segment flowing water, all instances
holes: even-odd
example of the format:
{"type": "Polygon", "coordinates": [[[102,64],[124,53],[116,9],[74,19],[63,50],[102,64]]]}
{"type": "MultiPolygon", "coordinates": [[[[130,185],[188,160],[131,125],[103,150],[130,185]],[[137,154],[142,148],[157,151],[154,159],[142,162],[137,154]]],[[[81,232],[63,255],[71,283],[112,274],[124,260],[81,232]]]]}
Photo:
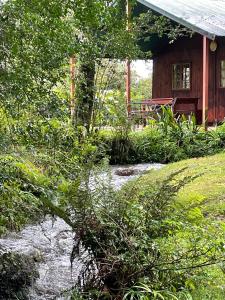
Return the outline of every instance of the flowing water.
{"type": "MultiPolygon", "coordinates": [[[[0,239],[0,248],[6,251],[13,251],[26,254],[31,255],[35,258],[40,276],[38,280],[34,284],[30,290],[29,300],[53,300],[51,299],[66,300],[70,298],[65,295],[64,291],[71,289],[77,280],[82,267],[78,257],[73,263],[73,268],[71,268],[70,257],[73,245],[73,239],[74,235],[71,231],[70,227],[62,220],[58,218],[54,220],[49,217],[39,224],[27,226],[25,229],[18,233],[12,233],[4,238],[0,239]]],[[[135,178],[150,169],[159,169],[163,166],[159,164],[138,164],[140,165],[128,166],[116,166],[112,167],[112,183],[116,189],[120,189],[127,181],[135,178]]]]}

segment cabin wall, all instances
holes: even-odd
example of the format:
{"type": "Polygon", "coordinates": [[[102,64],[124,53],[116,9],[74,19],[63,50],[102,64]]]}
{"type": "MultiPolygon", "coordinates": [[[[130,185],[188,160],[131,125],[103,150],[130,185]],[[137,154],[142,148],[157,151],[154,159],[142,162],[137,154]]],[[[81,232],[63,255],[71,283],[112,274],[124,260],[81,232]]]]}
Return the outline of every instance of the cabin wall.
{"type": "Polygon", "coordinates": [[[225,38],[220,38],[217,40],[218,46],[218,48],[215,54],[216,58],[216,63],[215,61],[216,69],[216,73],[215,78],[216,84],[216,98],[215,113],[217,116],[218,120],[224,120],[225,116],[225,88],[221,88],[220,85],[220,78],[221,80],[220,73],[220,64],[221,60],[225,60],[225,38]]]}
{"type": "MultiPolygon", "coordinates": [[[[202,83],[203,73],[203,37],[197,34],[191,38],[184,38],[180,39],[166,49],[161,54],[154,58],[153,63],[153,98],[170,97],[199,97],[199,102],[198,107],[199,111],[199,115],[201,118],[202,104],[202,83]],[[191,63],[191,86],[190,90],[172,90],[172,65],[177,63],[191,63]]],[[[225,58],[225,38],[220,38],[218,41],[218,50],[214,53],[210,51],[209,60],[209,104],[208,121],[212,123],[223,120],[225,116],[225,88],[220,88],[220,61],[225,58]]]]}
{"type": "Polygon", "coordinates": [[[200,86],[202,79],[202,61],[199,59],[202,55],[202,40],[200,36],[195,36],[197,37],[191,39],[187,38],[182,39],[169,46],[167,50],[163,53],[156,57],[153,61],[153,98],[167,97],[202,97],[202,92],[200,86]],[[191,90],[172,90],[172,65],[177,63],[191,63],[191,90]]]}

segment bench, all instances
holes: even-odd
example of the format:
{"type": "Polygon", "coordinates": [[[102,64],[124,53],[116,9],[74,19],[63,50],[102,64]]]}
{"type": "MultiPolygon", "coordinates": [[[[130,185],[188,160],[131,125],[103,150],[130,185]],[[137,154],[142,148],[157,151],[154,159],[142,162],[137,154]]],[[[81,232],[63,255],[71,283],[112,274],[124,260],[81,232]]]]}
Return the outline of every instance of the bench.
{"type": "Polygon", "coordinates": [[[188,116],[192,114],[196,116],[197,116],[199,98],[198,98],[181,97],[177,98],[176,97],[173,108],[174,113],[176,116],[181,115],[183,115],[188,116]]]}

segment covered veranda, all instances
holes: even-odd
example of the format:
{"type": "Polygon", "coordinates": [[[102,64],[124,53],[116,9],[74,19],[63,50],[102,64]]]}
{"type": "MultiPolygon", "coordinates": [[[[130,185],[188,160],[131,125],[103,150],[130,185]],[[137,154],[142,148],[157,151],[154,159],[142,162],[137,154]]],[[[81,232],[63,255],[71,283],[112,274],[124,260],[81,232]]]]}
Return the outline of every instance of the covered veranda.
{"type": "MultiPolygon", "coordinates": [[[[200,1],[197,3],[191,0],[188,6],[187,1],[183,0],[175,1],[157,0],[138,0],[138,3],[131,12],[130,6],[128,0],[127,7],[127,13],[130,14],[137,15],[150,9],[156,13],[169,18],[175,25],[178,24],[187,28],[193,32],[193,34],[197,34],[201,36],[202,42],[201,69],[202,79],[200,88],[201,90],[201,98],[192,96],[188,97],[171,97],[167,94],[161,93],[160,97],[149,99],[145,99],[138,104],[139,108],[132,106],[131,87],[131,61],[126,61],[126,94],[127,110],[128,116],[139,114],[144,118],[148,116],[150,112],[157,110],[161,105],[171,106],[176,114],[188,114],[192,113],[196,115],[198,114],[198,122],[207,127],[209,104],[209,91],[210,87],[209,82],[210,56],[210,52],[216,51],[217,45],[216,41],[217,37],[225,36],[225,28],[224,23],[218,24],[218,22],[221,18],[221,12],[225,17],[225,10],[223,6],[219,15],[218,12],[212,6],[211,1],[200,1]],[[201,115],[199,118],[198,105],[200,99],[201,105],[201,115]]],[[[148,41],[146,41],[144,36],[141,45],[142,49],[145,51],[151,51],[153,60],[160,54],[167,51],[170,41],[166,36],[160,37],[154,33],[152,36],[148,37],[148,41]]],[[[154,66],[153,68],[153,78],[154,76],[154,66]]]]}

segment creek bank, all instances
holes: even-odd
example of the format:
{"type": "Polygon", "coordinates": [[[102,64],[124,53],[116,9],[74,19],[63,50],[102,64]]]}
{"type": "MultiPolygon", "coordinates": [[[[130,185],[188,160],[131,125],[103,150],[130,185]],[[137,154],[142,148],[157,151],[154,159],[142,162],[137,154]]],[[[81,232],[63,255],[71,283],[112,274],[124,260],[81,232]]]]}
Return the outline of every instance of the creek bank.
{"type": "MultiPolygon", "coordinates": [[[[74,234],[69,226],[62,220],[58,218],[54,219],[50,217],[46,217],[48,218],[39,224],[28,226],[18,233],[12,233],[0,240],[0,246],[9,251],[30,256],[36,261],[36,265],[39,273],[39,278],[34,282],[33,282],[28,295],[28,300],[54,300],[52,299],[65,300],[70,299],[70,297],[65,296],[63,292],[71,289],[77,281],[83,266],[80,261],[79,257],[76,257],[72,269],[71,266],[70,257],[74,242],[74,234]]],[[[116,166],[111,167],[111,181],[115,189],[119,189],[127,182],[137,177],[151,169],[159,169],[163,166],[159,164],[138,164],[140,165],[116,166]]],[[[107,174],[102,174],[102,180],[108,180],[107,174]]]]}

